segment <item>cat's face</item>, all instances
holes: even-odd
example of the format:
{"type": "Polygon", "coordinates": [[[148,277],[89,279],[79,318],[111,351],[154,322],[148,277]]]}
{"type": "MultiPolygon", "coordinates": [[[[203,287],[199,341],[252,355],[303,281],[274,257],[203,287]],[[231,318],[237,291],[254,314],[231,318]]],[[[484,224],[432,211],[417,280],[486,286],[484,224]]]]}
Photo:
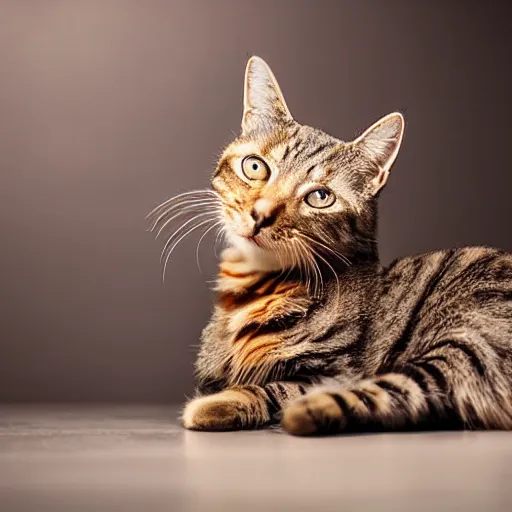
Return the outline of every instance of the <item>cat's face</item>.
{"type": "Polygon", "coordinates": [[[403,117],[397,113],[382,118],[354,141],[345,143],[319,130],[297,123],[291,116],[275,78],[263,60],[253,56],[248,63],[245,81],[244,112],[241,135],[225,149],[213,176],[212,187],[222,200],[221,215],[229,241],[249,256],[264,258],[273,261],[277,268],[300,264],[301,260],[312,255],[328,260],[348,258],[356,254],[370,253],[374,250],[376,221],[375,199],[377,194],[384,185],[399,148],[403,132],[403,117]]]}

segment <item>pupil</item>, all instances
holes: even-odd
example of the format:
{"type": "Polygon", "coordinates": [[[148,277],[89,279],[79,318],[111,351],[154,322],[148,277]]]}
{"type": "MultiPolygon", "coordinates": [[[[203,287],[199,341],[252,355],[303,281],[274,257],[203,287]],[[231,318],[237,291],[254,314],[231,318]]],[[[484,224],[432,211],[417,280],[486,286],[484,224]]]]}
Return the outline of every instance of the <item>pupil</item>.
{"type": "Polygon", "coordinates": [[[257,163],[253,163],[252,167],[254,171],[258,170],[259,165],[257,163]]]}
{"type": "Polygon", "coordinates": [[[321,200],[325,200],[327,196],[327,194],[325,190],[319,190],[318,193],[319,197],[321,200]]]}

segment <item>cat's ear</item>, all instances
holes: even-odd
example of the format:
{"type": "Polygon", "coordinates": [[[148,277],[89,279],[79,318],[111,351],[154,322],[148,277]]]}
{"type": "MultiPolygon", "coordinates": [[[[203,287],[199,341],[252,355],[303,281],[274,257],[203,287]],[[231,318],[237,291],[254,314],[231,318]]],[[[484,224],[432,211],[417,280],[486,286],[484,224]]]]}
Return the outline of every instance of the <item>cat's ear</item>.
{"type": "Polygon", "coordinates": [[[404,119],[401,113],[396,112],[385,116],[375,123],[353,142],[352,144],[357,147],[369,158],[377,165],[379,171],[376,177],[372,181],[372,194],[376,194],[386,183],[391,168],[398,154],[403,136],[404,128],[404,119]]]}
{"type": "Polygon", "coordinates": [[[280,122],[287,122],[293,120],[278,84],[271,70],[264,60],[253,55],[248,61],[245,74],[244,93],[244,109],[242,123],[242,132],[249,132],[255,130],[268,128],[280,122]]]}

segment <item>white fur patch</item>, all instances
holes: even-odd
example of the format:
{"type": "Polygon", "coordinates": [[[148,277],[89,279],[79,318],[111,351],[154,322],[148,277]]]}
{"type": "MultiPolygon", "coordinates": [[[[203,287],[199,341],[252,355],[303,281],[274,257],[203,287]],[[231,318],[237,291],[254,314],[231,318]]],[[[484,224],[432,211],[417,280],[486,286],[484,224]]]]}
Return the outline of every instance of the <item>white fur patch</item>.
{"type": "Polygon", "coordinates": [[[228,230],[227,235],[229,241],[243,256],[243,273],[256,272],[269,272],[281,270],[281,266],[274,252],[267,251],[259,247],[254,243],[228,230]]]}

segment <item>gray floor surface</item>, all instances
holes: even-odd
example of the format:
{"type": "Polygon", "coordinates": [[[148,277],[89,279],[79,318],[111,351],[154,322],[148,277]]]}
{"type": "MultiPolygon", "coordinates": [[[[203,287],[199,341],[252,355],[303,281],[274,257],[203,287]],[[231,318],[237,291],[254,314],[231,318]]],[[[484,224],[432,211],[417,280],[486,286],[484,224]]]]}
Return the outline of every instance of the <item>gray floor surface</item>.
{"type": "Polygon", "coordinates": [[[157,406],[0,406],[0,511],[164,511],[263,511],[284,510],[305,511],[336,510],[359,511],[385,510],[402,511],[512,511],[512,432],[446,432],[419,434],[385,434],[323,438],[296,438],[270,431],[203,433],[183,431],[177,420],[177,408],[157,406]]]}

